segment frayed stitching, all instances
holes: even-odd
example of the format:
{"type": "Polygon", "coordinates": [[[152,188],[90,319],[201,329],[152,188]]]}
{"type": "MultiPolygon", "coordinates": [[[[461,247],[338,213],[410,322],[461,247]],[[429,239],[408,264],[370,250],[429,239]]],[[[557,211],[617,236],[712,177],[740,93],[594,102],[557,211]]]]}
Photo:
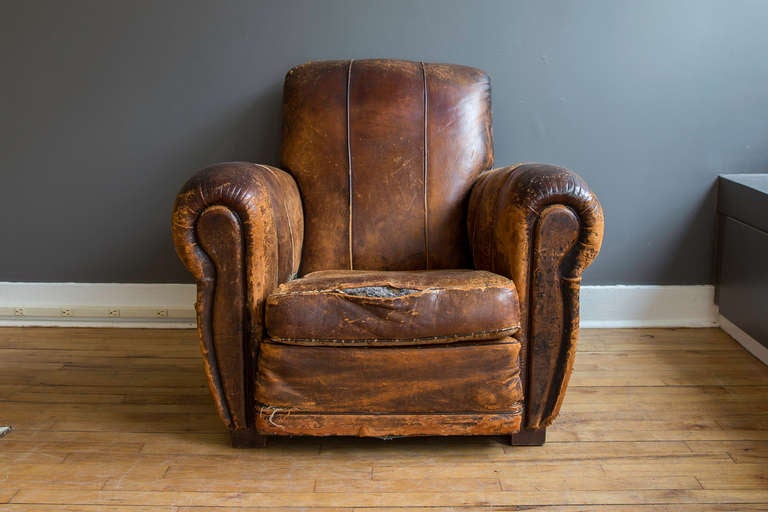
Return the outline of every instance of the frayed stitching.
{"type": "Polygon", "coordinates": [[[276,422],[276,416],[281,413],[285,413],[287,416],[297,409],[293,408],[282,408],[267,406],[261,406],[259,410],[259,418],[265,418],[268,423],[273,426],[281,429],[285,430],[284,426],[276,422]]]}

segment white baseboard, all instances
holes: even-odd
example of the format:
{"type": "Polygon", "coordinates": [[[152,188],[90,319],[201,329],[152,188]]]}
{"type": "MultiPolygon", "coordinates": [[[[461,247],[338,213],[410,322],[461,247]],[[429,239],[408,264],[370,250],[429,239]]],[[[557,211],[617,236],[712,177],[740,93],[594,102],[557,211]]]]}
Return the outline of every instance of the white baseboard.
{"type": "MultiPolygon", "coordinates": [[[[0,325],[27,326],[38,325],[59,326],[168,327],[193,327],[195,323],[195,286],[191,284],[55,283],[18,283],[0,282],[0,325]]],[[[628,327],[709,327],[718,325],[718,317],[713,302],[714,290],[713,286],[648,286],[616,285],[612,286],[584,286],[581,290],[581,327],[588,328],[628,327]]]]}
{"type": "Polygon", "coordinates": [[[719,321],[721,329],[733,338],[749,352],[758,359],[765,364],[768,365],[768,348],[767,348],[744,331],[742,330],[723,316],[719,314],[719,321]]]}
{"type": "Polygon", "coordinates": [[[581,328],[659,327],[713,327],[718,325],[717,310],[714,304],[714,287],[710,285],[685,286],[627,285],[614,285],[610,286],[584,286],[581,290],[581,328]]]}
{"type": "Polygon", "coordinates": [[[186,328],[195,326],[194,304],[196,297],[195,286],[188,284],[136,284],[114,283],[20,283],[0,282],[0,326],[32,326],[147,327],[186,328]]]}

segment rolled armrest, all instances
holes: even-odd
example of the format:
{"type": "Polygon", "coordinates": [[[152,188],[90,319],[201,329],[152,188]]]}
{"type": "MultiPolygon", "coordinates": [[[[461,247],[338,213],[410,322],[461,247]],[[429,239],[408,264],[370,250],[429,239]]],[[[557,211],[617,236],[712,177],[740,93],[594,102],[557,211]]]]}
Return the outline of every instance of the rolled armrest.
{"type": "Polygon", "coordinates": [[[526,377],[526,427],[535,429],[549,425],[558,413],[572,366],[578,332],[579,305],[578,296],[581,274],[599,252],[603,233],[603,214],[600,204],[581,177],[566,169],[544,164],[522,164],[490,171],[480,175],[471,192],[468,213],[468,228],[475,267],[507,276],[515,282],[520,300],[521,314],[521,329],[519,337],[524,349],[521,359],[526,377]]]}
{"type": "Polygon", "coordinates": [[[295,180],[287,173],[274,167],[243,162],[233,162],[213,165],[200,171],[187,181],[178,194],[174,207],[172,222],[174,243],[177,253],[182,261],[198,281],[210,278],[207,259],[197,237],[196,223],[204,212],[212,206],[222,206],[236,214],[242,226],[246,253],[250,256],[249,271],[267,276],[270,283],[284,282],[295,275],[299,268],[303,236],[303,218],[301,200],[295,180]]]}
{"type": "Polygon", "coordinates": [[[198,172],[183,186],[177,197],[172,217],[173,240],[177,253],[197,282],[197,300],[198,330],[210,386],[223,421],[230,429],[247,429],[252,423],[252,390],[251,365],[263,333],[263,312],[265,299],[272,289],[295,276],[299,267],[303,234],[303,217],[300,196],[295,182],[289,174],[271,166],[240,162],[216,164],[198,172]]]}

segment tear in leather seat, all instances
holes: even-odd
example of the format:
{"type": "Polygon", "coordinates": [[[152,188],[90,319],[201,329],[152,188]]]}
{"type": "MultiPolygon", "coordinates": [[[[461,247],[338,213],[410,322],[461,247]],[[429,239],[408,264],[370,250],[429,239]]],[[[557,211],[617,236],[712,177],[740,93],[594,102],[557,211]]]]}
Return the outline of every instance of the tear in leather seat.
{"type": "Polygon", "coordinates": [[[265,315],[267,332],[272,342],[302,345],[374,345],[378,346],[436,344],[473,340],[492,340],[509,336],[519,329],[519,309],[516,288],[511,280],[490,272],[469,270],[403,271],[354,271],[335,270],[314,272],[303,277],[283,284],[268,296],[265,315]]]}

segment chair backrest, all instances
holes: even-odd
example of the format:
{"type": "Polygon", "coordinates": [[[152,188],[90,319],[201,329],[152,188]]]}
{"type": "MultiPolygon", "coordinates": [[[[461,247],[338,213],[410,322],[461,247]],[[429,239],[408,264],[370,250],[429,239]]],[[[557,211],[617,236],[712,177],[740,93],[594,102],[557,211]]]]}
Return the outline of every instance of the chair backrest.
{"type": "Polygon", "coordinates": [[[305,229],[301,274],[328,269],[405,270],[472,267],[466,231],[466,205],[469,191],[477,174],[491,167],[493,161],[489,77],[482,71],[464,66],[388,60],[316,61],[291,69],[284,84],[282,166],[297,179],[303,201],[305,229]]]}

